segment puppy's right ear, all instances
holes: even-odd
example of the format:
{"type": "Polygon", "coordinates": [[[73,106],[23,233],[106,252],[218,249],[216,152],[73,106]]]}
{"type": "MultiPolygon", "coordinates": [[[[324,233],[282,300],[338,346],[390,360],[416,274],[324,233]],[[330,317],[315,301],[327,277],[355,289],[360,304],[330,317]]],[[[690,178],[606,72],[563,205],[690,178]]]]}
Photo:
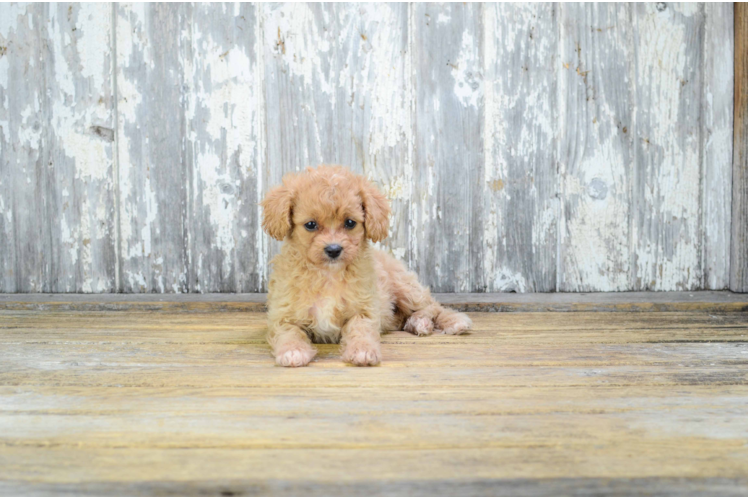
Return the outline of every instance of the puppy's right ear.
{"type": "Polygon", "coordinates": [[[281,241],[290,233],[292,226],[291,215],[292,207],[292,203],[294,192],[291,186],[291,180],[286,178],[281,185],[277,186],[269,191],[261,204],[263,208],[263,220],[262,225],[265,231],[272,237],[277,240],[281,241]]]}

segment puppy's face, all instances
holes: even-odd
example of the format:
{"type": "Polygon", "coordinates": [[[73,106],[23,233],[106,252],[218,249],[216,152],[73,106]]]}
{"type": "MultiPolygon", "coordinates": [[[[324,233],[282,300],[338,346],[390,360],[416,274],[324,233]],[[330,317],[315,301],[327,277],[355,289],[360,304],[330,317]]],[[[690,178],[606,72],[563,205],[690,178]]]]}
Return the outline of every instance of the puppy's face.
{"type": "Polygon", "coordinates": [[[312,263],[318,266],[343,267],[354,261],[367,238],[377,242],[386,237],[389,218],[389,206],[386,199],[370,181],[341,167],[322,166],[315,169],[309,169],[304,173],[284,177],[283,184],[271,190],[262,203],[264,210],[263,227],[273,237],[293,245],[312,263]]]}
{"type": "Polygon", "coordinates": [[[364,222],[365,216],[359,196],[341,196],[336,193],[325,193],[332,196],[332,200],[316,197],[314,191],[299,194],[293,210],[290,241],[306,254],[309,261],[319,265],[347,265],[355,259],[361,246],[365,239],[364,222]]]}

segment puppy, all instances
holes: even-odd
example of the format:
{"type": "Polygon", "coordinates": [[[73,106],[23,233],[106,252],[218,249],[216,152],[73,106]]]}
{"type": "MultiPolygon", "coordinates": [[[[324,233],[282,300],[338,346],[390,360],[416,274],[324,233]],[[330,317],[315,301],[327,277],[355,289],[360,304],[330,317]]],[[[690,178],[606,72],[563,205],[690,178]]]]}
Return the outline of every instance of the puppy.
{"type": "Polygon", "coordinates": [[[419,282],[415,274],[406,270],[403,264],[388,254],[370,247],[369,241],[378,242],[387,237],[390,211],[388,201],[369,180],[342,167],[323,165],[299,174],[286,175],[280,185],[270,190],[263,202],[263,228],[271,237],[284,242],[281,252],[272,260],[273,270],[269,283],[268,306],[268,340],[278,365],[290,367],[306,366],[317,353],[312,343],[340,343],[343,361],[359,366],[376,365],[381,361],[380,332],[403,329],[419,336],[436,332],[455,335],[463,333],[471,327],[471,321],[466,315],[441,306],[419,282]]]}

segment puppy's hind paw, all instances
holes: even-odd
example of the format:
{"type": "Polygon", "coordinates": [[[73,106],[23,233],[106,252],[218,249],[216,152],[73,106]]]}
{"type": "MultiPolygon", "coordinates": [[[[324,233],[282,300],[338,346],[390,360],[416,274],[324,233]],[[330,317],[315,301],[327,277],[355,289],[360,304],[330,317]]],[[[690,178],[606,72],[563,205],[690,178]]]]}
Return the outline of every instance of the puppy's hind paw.
{"type": "Polygon", "coordinates": [[[431,334],[434,328],[434,323],[429,317],[412,315],[407,321],[403,329],[408,332],[419,336],[423,336],[431,334]]]}
{"type": "Polygon", "coordinates": [[[379,346],[375,346],[366,344],[354,344],[346,346],[342,356],[343,361],[358,366],[374,366],[380,364],[381,360],[381,354],[379,346]]]}
{"type": "Polygon", "coordinates": [[[308,365],[309,363],[314,357],[316,353],[313,349],[307,349],[293,348],[291,349],[279,351],[276,356],[276,362],[279,366],[288,367],[300,367],[308,365]]]}
{"type": "Polygon", "coordinates": [[[437,322],[438,329],[444,334],[451,335],[459,335],[469,330],[472,326],[472,322],[468,316],[462,313],[451,311],[446,311],[439,315],[437,322]]]}

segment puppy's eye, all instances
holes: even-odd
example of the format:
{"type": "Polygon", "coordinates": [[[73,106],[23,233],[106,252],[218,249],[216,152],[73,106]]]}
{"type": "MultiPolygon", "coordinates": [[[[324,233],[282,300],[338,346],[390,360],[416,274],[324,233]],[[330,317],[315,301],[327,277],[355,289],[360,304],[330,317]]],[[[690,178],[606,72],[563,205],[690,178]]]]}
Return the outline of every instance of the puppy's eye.
{"type": "Polygon", "coordinates": [[[350,229],[354,228],[356,226],[357,222],[351,219],[347,219],[344,224],[345,228],[350,229]]]}
{"type": "Polygon", "coordinates": [[[317,228],[318,227],[316,222],[314,221],[310,221],[306,223],[305,222],[304,226],[307,230],[312,231],[316,230],[317,228]]]}

